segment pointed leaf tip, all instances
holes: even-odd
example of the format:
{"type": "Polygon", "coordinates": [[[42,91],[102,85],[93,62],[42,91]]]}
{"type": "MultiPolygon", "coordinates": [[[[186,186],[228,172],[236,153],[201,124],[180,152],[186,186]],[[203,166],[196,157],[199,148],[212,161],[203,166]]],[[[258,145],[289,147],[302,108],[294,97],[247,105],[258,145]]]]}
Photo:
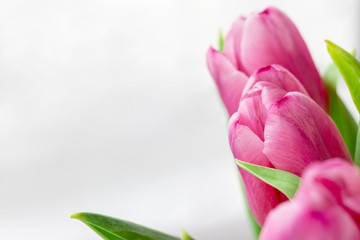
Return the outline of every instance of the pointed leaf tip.
{"type": "Polygon", "coordinates": [[[280,191],[286,195],[289,199],[293,198],[298,188],[300,181],[300,177],[288,172],[272,168],[257,165],[248,163],[238,160],[236,160],[237,165],[260,179],[266,183],[272,186],[280,191]]]}
{"type": "Polygon", "coordinates": [[[333,46],[336,45],[329,40],[325,40],[326,44],[329,46],[333,46]]]}
{"type": "Polygon", "coordinates": [[[352,97],[353,101],[359,112],[360,112],[360,62],[352,55],[340,47],[330,41],[326,41],[328,51],[334,63],[335,63],[344,79],[348,87],[352,97]]]}
{"type": "Polygon", "coordinates": [[[103,215],[92,213],[85,212],[75,213],[70,217],[81,221],[91,228],[100,236],[106,240],[180,240],[179,238],[142,226],[134,223],[119,219],[103,215]]]}
{"type": "Polygon", "coordinates": [[[184,229],[182,232],[182,240],[196,240],[190,236],[184,229]]]}
{"type": "Polygon", "coordinates": [[[83,213],[80,212],[78,213],[72,214],[70,217],[70,218],[75,219],[80,219],[81,218],[81,214],[83,213]]]}

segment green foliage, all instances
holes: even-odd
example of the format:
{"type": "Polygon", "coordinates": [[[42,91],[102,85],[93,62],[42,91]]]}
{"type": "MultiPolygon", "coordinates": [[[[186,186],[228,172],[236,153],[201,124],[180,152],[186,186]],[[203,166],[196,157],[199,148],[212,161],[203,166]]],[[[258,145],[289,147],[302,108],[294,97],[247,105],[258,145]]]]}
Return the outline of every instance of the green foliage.
{"type": "Polygon", "coordinates": [[[95,231],[99,235],[106,240],[180,240],[179,238],[175,237],[169,235],[134,223],[123,220],[110,217],[98,214],[82,212],[81,213],[72,214],[71,218],[77,219],[81,221],[87,225],[95,231]]]}
{"type": "MultiPolygon", "coordinates": [[[[354,103],[360,113],[360,63],[353,55],[330,41],[326,41],[328,50],[329,53],[344,79],[348,87],[354,103]]],[[[357,166],[360,166],[360,133],[358,130],[356,140],[352,140],[352,144],[356,146],[352,147],[355,148],[354,161],[357,166]]],[[[356,131],[352,130],[353,126],[350,127],[352,128],[347,130],[348,132],[353,131],[351,134],[354,135],[356,131]]],[[[342,124],[346,129],[346,121],[342,124]]],[[[350,139],[355,139],[352,135],[350,139]]],[[[350,151],[349,144],[348,146],[350,151]]],[[[346,141],[345,136],[344,139],[346,141]]]]}
{"type": "Polygon", "coordinates": [[[337,81],[340,75],[339,71],[337,69],[335,64],[331,64],[328,68],[323,78],[324,79],[328,95],[328,99],[329,107],[328,112],[330,116],[333,120],[337,126],[343,138],[353,159],[354,157],[356,142],[357,124],[348,110],[338,95],[336,91],[337,85],[337,81]]]}
{"type": "Polygon", "coordinates": [[[276,169],[261,166],[248,163],[242,161],[236,160],[237,165],[265,182],[270,185],[277,189],[286,195],[289,199],[293,198],[298,188],[300,181],[299,177],[291,173],[284,171],[276,169]]]}
{"type": "Polygon", "coordinates": [[[356,146],[355,153],[354,162],[356,166],[360,167],[360,132],[358,127],[358,129],[356,142],[356,146]]]}
{"type": "Polygon", "coordinates": [[[254,217],[249,207],[248,201],[247,201],[244,189],[243,183],[241,179],[241,176],[237,168],[236,171],[238,175],[241,187],[242,193],[243,198],[246,206],[246,208],[248,215],[251,226],[254,234],[256,238],[257,239],[258,239],[261,231],[261,227],[257,222],[254,217]]]}
{"type": "Polygon", "coordinates": [[[219,42],[219,51],[222,52],[224,51],[224,45],[225,41],[221,31],[219,31],[218,44],[219,42]]]}
{"type": "Polygon", "coordinates": [[[183,231],[182,234],[182,240],[196,240],[193,238],[189,235],[188,234],[186,231],[183,231]]]}
{"type": "Polygon", "coordinates": [[[353,100],[359,112],[360,112],[360,63],[354,56],[330,41],[326,41],[328,51],[332,59],[338,68],[346,83],[348,87],[351,94],[353,100]]]}

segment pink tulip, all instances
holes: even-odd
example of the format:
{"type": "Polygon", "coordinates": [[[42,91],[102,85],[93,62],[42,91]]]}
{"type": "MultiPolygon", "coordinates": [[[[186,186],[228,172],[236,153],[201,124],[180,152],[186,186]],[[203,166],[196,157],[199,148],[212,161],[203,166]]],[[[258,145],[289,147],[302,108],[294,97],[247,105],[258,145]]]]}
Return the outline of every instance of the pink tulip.
{"type": "Polygon", "coordinates": [[[271,212],[265,222],[260,238],[262,240],[299,240],[310,239],[319,240],[360,240],[360,180],[359,169],[350,163],[346,162],[341,159],[336,158],[320,163],[315,163],[309,166],[304,172],[300,187],[293,200],[281,204],[271,212]]]}
{"type": "Polygon", "coordinates": [[[293,73],[296,77],[303,85],[313,99],[325,110],[327,106],[327,98],[325,88],[305,43],[295,25],[286,15],[276,8],[270,7],[260,13],[251,14],[248,18],[240,17],[233,25],[225,40],[224,53],[215,50],[210,48],[207,55],[207,63],[211,74],[216,83],[221,97],[230,115],[236,111],[243,88],[249,76],[259,69],[268,65],[275,64],[281,65],[293,73]]]}
{"type": "MultiPolygon", "coordinates": [[[[307,92],[297,79],[290,72],[278,65],[272,65],[261,69],[252,75],[244,88],[238,111],[231,117],[229,125],[229,141],[231,149],[235,158],[247,162],[268,167],[272,167],[290,172],[300,176],[304,168],[309,164],[315,161],[321,161],[334,157],[340,157],[350,161],[351,157],[341,136],[335,124],[319,105],[308,96],[307,92]]],[[[268,213],[281,202],[288,199],[275,189],[243,170],[239,169],[241,174],[249,207],[258,223],[262,225],[268,213]]]]}

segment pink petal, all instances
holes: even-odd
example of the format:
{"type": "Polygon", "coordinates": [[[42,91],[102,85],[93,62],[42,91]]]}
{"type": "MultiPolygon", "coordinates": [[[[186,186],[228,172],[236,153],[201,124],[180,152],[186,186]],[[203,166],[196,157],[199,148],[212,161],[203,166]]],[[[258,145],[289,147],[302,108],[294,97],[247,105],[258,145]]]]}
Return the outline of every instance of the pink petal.
{"type": "MultiPolygon", "coordinates": [[[[263,146],[263,142],[246,126],[239,124],[239,117],[237,113],[235,113],[230,120],[229,131],[229,140],[231,148],[235,158],[247,162],[259,165],[270,167],[270,164],[266,157],[262,152],[263,146]]],[[[250,209],[258,223],[262,225],[269,211],[279,204],[283,200],[277,190],[251,174],[239,168],[242,178],[245,192],[250,209]]]]}
{"type": "Polygon", "coordinates": [[[267,8],[263,13],[254,14],[247,18],[242,34],[241,49],[241,62],[247,74],[250,75],[258,69],[271,64],[278,64],[283,66],[295,75],[308,91],[311,97],[325,109],[326,105],[326,92],[306,45],[296,27],[288,17],[283,13],[275,8],[267,8]]]}
{"type": "Polygon", "coordinates": [[[246,18],[242,17],[239,17],[233,24],[231,29],[228,34],[225,41],[224,50],[225,55],[226,55],[238,70],[243,71],[243,68],[240,57],[242,36],[243,34],[243,30],[246,18]]]}
{"type": "Polygon", "coordinates": [[[344,207],[350,214],[355,215],[359,218],[360,216],[360,176],[358,168],[349,162],[347,162],[339,158],[326,160],[323,164],[313,164],[308,167],[303,176],[303,181],[299,190],[303,193],[298,198],[304,202],[311,202],[314,207],[326,207],[326,204],[331,204],[335,203],[344,207]],[[322,202],[319,201],[320,197],[317,195],[321,194],[322,202]]]}
{"type": "Polygon", "coordinates": [[[279,65],[273,64],[262,68],[258,69],[249,79],[244,89],[244,94],[251,88],[255,85],[260,82],[267,82],[273,84],[279,88],[283,89],[288,92],[297,91],[302,93],[308,95],[307,91],[305,89],[295,76],[286,69],[279,65]]]}
{"type": "Polygon", "coordinates": [[[249,89],[262,89],[262,98],[263,102],[267,109],[275,102],[279,100],[288,92],[293,91],[297,91],[302,93],[308,95],[307,91],[305,89],[297,79],[289,71],[278,65],[270,65],[260,69],[252,75],[247,83],[244,88],[242,98],[248,97],[253,90],[249,89]]]}
{"type": "Polygon", "coordinates": [[[251,131],[255,134],[264,142],[264,128],[267,112],[266,108],[262,101],[262,96],[261,98],[262,90],[252,89],[252,91],[249,91],[247,94],[248,97],[246,97],[241,100],[239,108],[237,113],[238,117],[237,119],[237,123],[249,127],[251,131]]]}
{"type": "Polygon", "coordinates": [[[265,139],[263,151],[275,168],[287,171],[299,175],[308,164],[317,161],[322,161],[330,158],[339,157],[351,161],[351,158],[346,146],[339,132],[334,123],[326,113],[310,98],[298,92],[290,92],[284,96],[281,100],[274,104],[269,109],[265,125],[264,137],[265,139]]]}
{"type": "Polygon", "coordinates": [[[283,203],[276,208],[268,215],[260,236],[259,240],[340,240],[353,240],[360,239],[359,230],[349,214],[337,205],[335,205],[322,211],[318,211],[298,201],[293,201],[283,203]]]}
{"type": "Polygon", "coordinates": [[[230,116],[238,109],[239,103],[240,98],[242,94],[243,88],[248,79],[244,73],[237,71],[233,65],[227,57],[222,53],[210,48],[207,54],[207,61],[208,67],[213,78],[214,79],[221,97],[227,109],[230,116]]]}

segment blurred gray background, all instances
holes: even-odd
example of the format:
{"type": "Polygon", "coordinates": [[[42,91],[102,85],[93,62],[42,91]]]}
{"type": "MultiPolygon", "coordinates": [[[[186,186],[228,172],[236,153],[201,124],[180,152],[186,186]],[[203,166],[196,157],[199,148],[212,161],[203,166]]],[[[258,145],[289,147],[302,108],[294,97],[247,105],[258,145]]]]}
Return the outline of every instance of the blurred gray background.
{"type": "MultiPolygon", "coordinates": [[[[78,0],[46,1],[14,0],[0,2],[0,239],[75,240],[95,240],[100,238],[79,221],[70,219],[70,214],[82,211],[96,212],[134,221],[176,235],[185,229],[198,239],[252,239],[232,157],[227,141],[227,116],[205,64],[205,53],[210,45],[217,46],[218,30],[222,29],[226,33],[235,19],[240,15],[262,10],[270,4],[285,11],[295,22],[306,40],[318,67],[322,72],[330,62],[323,39],[329,39],[349,50],[359,47],[359,8],[357,0],[249,1],[203,0],[199,1],[177,0],[120,0],[82,1],[78,0]]],[[[350,103],[346,90],[341,90],[342,96],[350,103]]]]}

